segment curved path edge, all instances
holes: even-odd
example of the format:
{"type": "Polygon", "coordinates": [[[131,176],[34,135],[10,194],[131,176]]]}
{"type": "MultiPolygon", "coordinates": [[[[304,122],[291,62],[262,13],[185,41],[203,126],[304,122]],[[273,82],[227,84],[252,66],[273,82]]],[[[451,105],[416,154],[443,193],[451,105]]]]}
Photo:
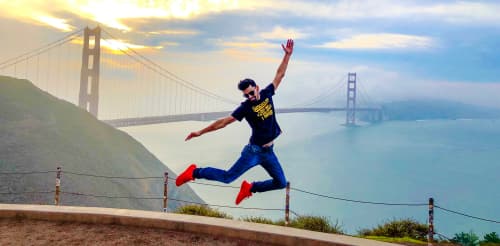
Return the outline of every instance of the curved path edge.
{"type": "Polygon", "coordinates": [[[122,225],[129,226],[158,228],[177,231],[235,238],[269,244],[282,245],[337,245],[345,246],[349,245],[372,246],[389,246],[398,244],[387,243],[342,235],[323,233],[279,226],[216,218],[149,211],[107,208],[40,205],[0,204],[0,218],[15,218],[52,221],[72,222],[122,225]]]}

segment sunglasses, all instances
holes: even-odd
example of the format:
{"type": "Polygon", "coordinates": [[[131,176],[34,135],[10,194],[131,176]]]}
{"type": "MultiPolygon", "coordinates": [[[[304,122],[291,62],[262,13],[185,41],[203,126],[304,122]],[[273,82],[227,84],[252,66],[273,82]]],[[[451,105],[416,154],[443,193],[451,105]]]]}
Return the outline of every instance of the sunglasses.
{"type": "Polygon", "coordinates": [[[255,96],[255,90],[251,91],[247,94],[244,93],[243,95],[245,98],[249,98],[251,96],[255,96]]]}

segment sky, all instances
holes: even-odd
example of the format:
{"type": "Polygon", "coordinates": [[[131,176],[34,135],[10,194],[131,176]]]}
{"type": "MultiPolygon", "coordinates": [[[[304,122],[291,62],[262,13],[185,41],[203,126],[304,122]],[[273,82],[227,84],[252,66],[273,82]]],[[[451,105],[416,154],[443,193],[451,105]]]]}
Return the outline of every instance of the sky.
{"type": "Polygon", "coordinates": [[[236,100],[243,99],[235,86],[240,79],[249,77],[264,85],[272,80],[283,54],[280,44],[292,37],[295,41],[295,48],[280,94],[276,100],[284,105],[306,102],[331,88],[349,72],[356,72],[365,94],[376,103],[419,98],[443,99],[500,108],[500,15],[500,1],[411,1],[381,0],[377,1],[277,0],[187,0],[155,1],[79,0],[61,1],[26,0],[12,1],[0,0],[2,43],[0,50],[0,61],[6,60],[60,38],[82,27],[99,25],[117,38],[108,42],[117,47],[132,47],[177,75],[201,87],[236,100]]]}

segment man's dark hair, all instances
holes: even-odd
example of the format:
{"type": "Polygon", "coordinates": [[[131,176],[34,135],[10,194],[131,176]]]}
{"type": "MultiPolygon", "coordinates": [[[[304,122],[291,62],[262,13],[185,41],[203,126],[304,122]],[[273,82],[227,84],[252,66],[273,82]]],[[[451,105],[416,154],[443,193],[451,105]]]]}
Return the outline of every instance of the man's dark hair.
{"type": "Polygon", "coordinates": [[[241,80],[238,85],[239,90],[243,91],[250,86],[254,86],[255,88],[256,84],[255,81],[251,79],[247,78],[242,80],[241,80]]]}

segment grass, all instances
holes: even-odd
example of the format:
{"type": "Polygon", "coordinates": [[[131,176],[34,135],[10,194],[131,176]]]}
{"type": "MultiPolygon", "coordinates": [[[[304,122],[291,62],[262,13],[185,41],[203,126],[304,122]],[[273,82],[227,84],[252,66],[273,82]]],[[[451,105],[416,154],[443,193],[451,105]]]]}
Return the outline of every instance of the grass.
{"type": "Polygon", "coordinates": [[[408,218],[409,219],[401,219],[397,220],[395,219],[391,220],[379,225],[374,228],[370,229],[363,229],[357,232],[359,235],[364,237],[371,236],[377,236],[395,238],[410,238],[421,241],[427,241],[428,226],[427,225],[408,218]]]}
{"type": "MultiPolygon", "coordinates": [[[[320,216],[302,216],[294,218],[290,222],[289,227],[307,230],[329,233],[343,234],[343,231],[341,227],[338,223],[332,224],[328,218],[320,216]]],[[[176,213],[194,215],[213,217],[220,218],[232,219],[233,218],[229,215],[216,209],[213,209],[207,206],[197,205],[187,205],[180,207],[175,211],[176,213]]],[[[274,225],[281,226],[285,226],[285,220],[280,220],[274,221],[270,219],[262,217],[244,217],[239,220],[249,222],[274,225]]]]}
{"type": "Polygon", "coordinates": [[[200,205],[186,205],[180,207],[175,210],[175,213],[184,214],[194,215],[212,217],[230,219],[232,219],[232,216],[218,210],[210,208],[211,207],[200,205]]]}

